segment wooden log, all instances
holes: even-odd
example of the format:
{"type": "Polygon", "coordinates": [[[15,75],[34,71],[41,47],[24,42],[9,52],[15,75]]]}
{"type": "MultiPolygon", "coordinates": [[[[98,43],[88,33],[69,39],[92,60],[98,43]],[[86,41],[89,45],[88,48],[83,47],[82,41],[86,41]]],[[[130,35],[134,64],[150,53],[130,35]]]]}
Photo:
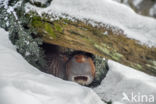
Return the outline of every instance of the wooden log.
{"type": "Polygon", "coordinates": [[[122,30],[118,29],[117,31],[114,31],[115,27],[112,26],[102,25],[99,24],[98,26],[93,26],[87,22],[75,20],[76,21],[71,21],[67,19],[60,18],[59,20],[51,21],[48,19],[42,18],[38,16],[32,16],[31,19],[30,23],[28,23],[28,27],[30,28],[34,28],[38,34],[40,36],[43,38],[44,42],[61,46],[77,50],[79,50],[92,53],[93,54],[101,56],[106,58],[111,59],[120,63],[147,73],[155,76],[156,74],[156,48],[154,47],[149,47],[145,45],[141,44],[136,40],[132,39],[129,38],[124,35],[122,30]]]}

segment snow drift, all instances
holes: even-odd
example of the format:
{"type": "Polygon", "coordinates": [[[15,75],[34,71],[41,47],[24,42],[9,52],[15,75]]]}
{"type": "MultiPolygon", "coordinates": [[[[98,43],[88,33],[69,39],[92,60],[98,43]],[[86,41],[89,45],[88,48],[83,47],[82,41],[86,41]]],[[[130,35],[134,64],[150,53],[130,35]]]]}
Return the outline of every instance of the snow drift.
{"type": "Polygon", "coordinates": [[[156,100],[155,102],[156,96],[156,77],[150,76],[144,73],[133,69],[115,62],[110,60],[109,60],[108,64],[109,64],[110,69],[106,77],[102,82],[101,85],[94,89],[95,92],[103,99],[107,101],[113,100],[111,101],[116,101],[120,102],[124,104],[156,104],[156,100]],[[126,96],[128,99],[123,98],[126,96]]]}
{"type": "Polygon", "coordinates": [[[22,56],[17,53],[14,46],[12,46],[8,38],[8,33],[2,29],[0,29],[0,81],[0,104],[104,104],[100,99],[91,89],[84,87],[72,82],[64,81],[51,75],[46,74],[41,72],[26,62],[22,56]]]}

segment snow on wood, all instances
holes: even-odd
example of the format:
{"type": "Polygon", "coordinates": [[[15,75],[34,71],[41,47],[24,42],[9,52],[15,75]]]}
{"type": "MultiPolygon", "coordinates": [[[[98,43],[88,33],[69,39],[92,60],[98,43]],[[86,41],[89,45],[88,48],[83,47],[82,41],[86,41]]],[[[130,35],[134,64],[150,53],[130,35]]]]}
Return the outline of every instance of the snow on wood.
{"type": "Polygon", "coordinates": [[[114,26],[116,26],[124,31],[125,34],[129,37],[140,41],[141,43],[146,44],[150,46],[156,46],[156,20],[152,18],[148,17],[146,17],[136,14],[133,10],[126,6],[110,0],[97,0],[96,2],[93,0],[63,0],[65,1],[59,0],[53,0],[50,6],[44,9],[42,8],[38,8],[28,4],[26,8],[27,11],[32,10],[36,11],[40,14],[44,13],[53,14],[57,16],[61,16],[64,17],[63,13],[64,14],[66,14],[72,17],[83,20],[84,19],[88,19],[92,20],[106,24],[114,26]]]}

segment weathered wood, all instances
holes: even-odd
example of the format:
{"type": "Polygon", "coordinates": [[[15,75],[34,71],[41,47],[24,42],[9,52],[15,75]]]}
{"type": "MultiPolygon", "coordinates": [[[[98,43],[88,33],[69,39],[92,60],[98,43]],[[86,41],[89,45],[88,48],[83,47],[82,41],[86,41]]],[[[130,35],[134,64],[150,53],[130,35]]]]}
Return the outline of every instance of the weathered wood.
{"type": "Polygon", "coordinates": [[[93,26],[85,22],[79,21],[74,21],[74,22],[67,19],[63,19],[61,18],[58,20],[53,21],[49,21],[49,19],[42,18],[37,16],[33,16],[28,26],[35,29],[38,34],[38,35],[42,36],[44,42],[61,46],[78,50],[89,52],[106,58],[111,59],[123,64],[142,71],[152,75],[156,75],[156,49],[155,47],[151,47],[151,48],[144,45],[139,44],[139,42],[135,40],[131,39],[127,37],[123,34],[122,30],[114,31],[113,27],[109,27],[105,25],[93,26]]]}

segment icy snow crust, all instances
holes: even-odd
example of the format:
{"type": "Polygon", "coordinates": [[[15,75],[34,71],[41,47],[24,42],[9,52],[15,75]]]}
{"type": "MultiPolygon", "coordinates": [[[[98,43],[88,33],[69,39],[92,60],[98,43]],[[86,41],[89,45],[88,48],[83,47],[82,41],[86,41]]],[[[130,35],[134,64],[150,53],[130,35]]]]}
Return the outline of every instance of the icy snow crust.
{"type": "Polygon", "coordinates": [[[28,11],[30,10],[34,10],[41,14],[45,12],[49,14],[55,14],[55,15],[64,17],[65,16],[61,14],[66,14],[72,17],[74,17],[81,20],[85,18],[86,19],[92,20],[106,24],[110,25],[115,26],[123,30],[124,30],[125,34],[130,38],[132,38],[140,41],[141,43],[146,44],[150,46],[155,46],[156,48],[156,20],[152,18],[146,17],[144,17],[135,13],[133,10],[126,6],[122,4],[120,4],[114,1],[108,0],[63,0],[53,0],[50,6],[44,9],[35,7],[29,4],[26,6],[26,10],[28,11]]]}
{"type": "Polygon", "coordinates": [[[110,101],[110,100],[114,101],[118,101],[118,103],[116,102],[115,104],[120,104],[119,102],[123,103],[124,104],[156,104],[156,77],[153,77],[148,75],[144,73],[133,69],[115,62],[110,60],[108,62],[110,70],[108,72],[105,79],[102,81],[101,85],[96,88],[94,88],[94,90],[101,98],[107,100],[105,101],[110,101]],[[141,98],[143,95],[147,96],[147,103],[145,99],[142,102],[141,98]],[[124,95],[122,94],[126,94],[129,100],[123,100],[124,95]],[[154,101],[149,102],[150,97],[148,96],[152,96],[154,97],[154,101]],[[134,95],[136,100],[132,100],[132,94],[134,95]],[[140,98],[140,102],[139,100],[140,98]]]}
{"type": "Polygon", "coordinates": [[[17,53],[14,46],[12,46],[8,38],[8,33],[6,32],[2,29],[0,29],[0,81],[0,104],[104,104],[96,94],[91,89],[84,87],[72,82],[64,81],[51,75],[46,74],[41,72],[26,62],[22,56],[17,53]]]}

